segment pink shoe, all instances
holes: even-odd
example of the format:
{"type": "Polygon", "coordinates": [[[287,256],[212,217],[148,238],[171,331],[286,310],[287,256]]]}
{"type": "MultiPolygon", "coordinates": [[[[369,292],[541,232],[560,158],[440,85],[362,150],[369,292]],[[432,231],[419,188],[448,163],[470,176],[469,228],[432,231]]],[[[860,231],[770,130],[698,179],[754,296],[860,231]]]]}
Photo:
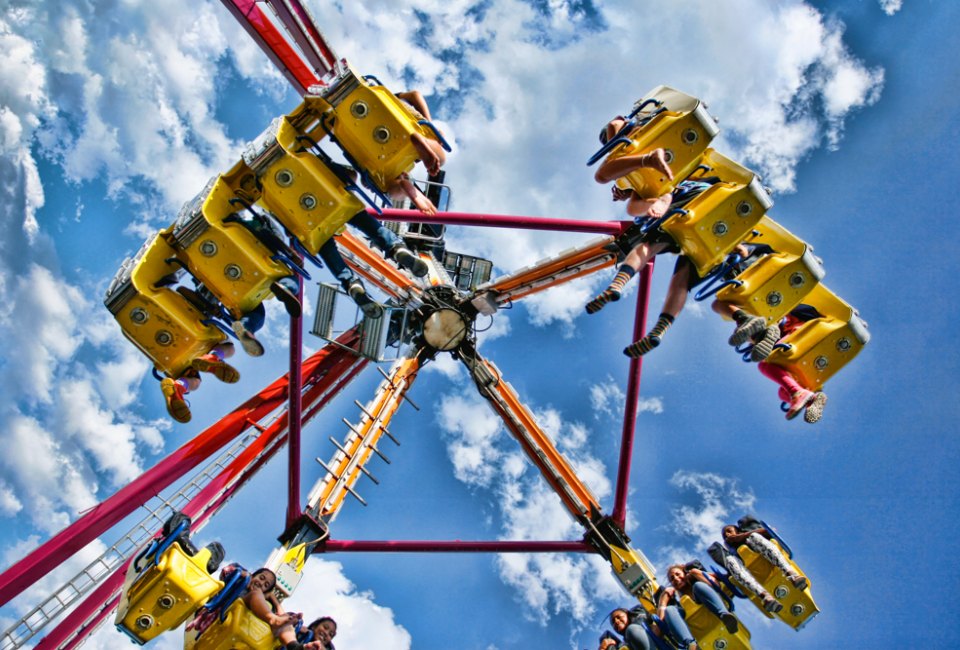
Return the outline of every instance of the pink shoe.
{"type": "Polygon", "coordinates": [[[788,411],[786,414],[786,419],[791,420],[798,416],[814,400],[817,395],[813,392],[802,388],[792,395],[788,411]]]}

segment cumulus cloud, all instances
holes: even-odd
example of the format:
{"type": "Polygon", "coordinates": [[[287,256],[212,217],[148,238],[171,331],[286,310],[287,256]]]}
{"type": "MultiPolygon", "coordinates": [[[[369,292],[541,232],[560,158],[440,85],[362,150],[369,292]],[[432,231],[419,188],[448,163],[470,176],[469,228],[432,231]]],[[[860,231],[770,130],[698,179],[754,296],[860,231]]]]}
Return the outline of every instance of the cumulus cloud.
{"type": "MultiPolygon", "coordinates": [[[[512,540],[570,540],[582,537],[583,531],[571,517],[557,496],[507,433],[500,419],[479,396],[449,395],[442,400],[439,419],[456,477],[496,504],[502,522],[499,538],[512,540]]],[[[497,557],[497,566],[502,579],[516,590],[517,598],[525,604],[524,616],[544,624],[554,614],[573,616],[575,628],[587,621],[595,612],[593,602],[598,592],[613,598],[617,591],[616,585],[607,577],[608,567],[596,557],[531,554],[507,554],[497,557]]],[[[608,496],[612,489],[603,464],[589,452],[590,430],[581,423],[567,421],[560,410],[547,406],[534,412],[538,423],[569,461],[576,473],[598,499],[608,496]]]]}
{"type": "Polygon", "coordinates": [[[902,8],[903,0],[879,0],[879,3],[882,9],[887,15],[891,16],[898,12],[902,8]]]}
{"type": "Polygon", "coordinates": [[[691,541],[689,546],[680,546],[667,547],[660,550],[666,564],[687,560],[693,555],[699,555],[707,546],[718,538],[722,526],[733,521],[743,513],[753,509],[755,497],[751,490],[740,487],[739,480],[712,473],[698,473],[680,470],[671,477],[670,484],[682,493],[686,502],[673,508],[669,529],[676,534],[691,541]]]}

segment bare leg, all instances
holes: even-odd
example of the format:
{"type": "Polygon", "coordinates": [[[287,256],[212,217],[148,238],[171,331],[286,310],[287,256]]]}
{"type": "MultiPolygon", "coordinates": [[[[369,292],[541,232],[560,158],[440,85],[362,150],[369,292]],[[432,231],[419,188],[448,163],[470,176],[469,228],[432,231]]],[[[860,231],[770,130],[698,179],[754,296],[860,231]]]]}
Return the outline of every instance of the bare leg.
{"type": "Polygon", "coordinates": [[[655,256],[661,252],[667,247],[667,243],[657,243],[653,244],[647,243],[643,243],[632,250],[623,261],[638,271],[639,271],[655,256]]]}
{"type": "Polygon", "coordinates": [[[711,309],[726,320],[733,320],[733,314],[740,308],[730,303],[718,300],[714,300],[711,304],[711,309]]]}
{"type": "Polygon", "coordinates": [[[446,159],[444,150],[440,144],[433,140],[427,138],[419,133],[413,133],[410,137],[413,146],[417,152],[427,171],[431,176],[435,176],[440,170],[446,159]]]}
{"type": "Polygon", "coordinates": [[[398,198],[401,196],[407,196],[418,210],[428,215],[435,215],[437,210],[433,203],[424,195],[422,194],[410,180],[408,174],[402,174],[396,179],[395,179],[387,189],[387,193],[393,198],[398,198]]]}
{"type": "Polygon", "coordinates": [[[673,180],[673,173],[666,161],[663,149],[658,149],[644,154],[634,154],[606,160],[600,165],[595,174],[595,180],[599,183],[606,183],[615,180],[641,168],[651,168],[659,172],[669,180],[673,180]]]}

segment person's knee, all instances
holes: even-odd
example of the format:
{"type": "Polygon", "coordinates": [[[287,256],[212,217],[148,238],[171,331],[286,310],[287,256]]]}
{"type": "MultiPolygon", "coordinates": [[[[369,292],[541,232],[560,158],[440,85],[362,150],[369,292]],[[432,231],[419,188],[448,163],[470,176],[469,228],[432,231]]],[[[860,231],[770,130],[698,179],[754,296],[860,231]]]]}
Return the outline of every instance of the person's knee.
{"type": "Polygon", "coordinates": [[[623,635],[626,642],[630,650],[650,650],[651,646],[647,632],[640,624],[631,624],[625,628],[623,635]]]}

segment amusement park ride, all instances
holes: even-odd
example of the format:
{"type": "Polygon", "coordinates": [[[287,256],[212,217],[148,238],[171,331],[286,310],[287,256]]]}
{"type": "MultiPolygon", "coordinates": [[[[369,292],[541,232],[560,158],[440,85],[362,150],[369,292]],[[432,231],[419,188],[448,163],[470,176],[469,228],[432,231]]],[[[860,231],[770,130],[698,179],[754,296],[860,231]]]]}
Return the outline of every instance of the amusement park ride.
{"type": "MultiPolygon", "coordinates": [[[[430,122],[415,119],[376,78],[360,76],[335,56],[299,0],[222,0],[305,99],[294,111],[276,120],[233,168],[212,180],[172,225],[155,236],[119,271],[104,301],[129,339],[154,362],[158,373],[178,378],[196,358],[233,335],[226,323],[262,303],[276,279],[293,275],[301,282],[320,247],[333,236],[350,267],[388,296],[386,313],[335,334],[336,306],[343,296],[333,285],[322,285],[312,332],[330,343],[304,361],[302,357],[302,317],[291,318],[289,375],[281,377],[0,574],[0,606],[7,603],[191,471],[200,470],[101,555],[2,634],[0,650],[33,646],[40,650],[76,648],[117,609],[116,624],[139,644],[176,627],[225,588],[207,565],[210,555],[162,527],[176,511],[188,515],[196,532],[286,444],[289,455],[287,526],[266,565],[277,573],[279,598],[292,594],[311,553],[359,551],[460,552],[576,552],[602,555],[625,590],[650,609],[658,586],[654,568],[624,532],[627,492],[642,359],[631,360],[613,510],[607,514],[494,364],[477,351],[475,321],[525,297],[609,267],[654,229],[669,234],[705,277],[729,275],[728,256],[739,242],[756,240],[776,251],[709,292],[773,323],[803,301],[822,314],[780,342],[768,361],[789,370],[807,389],[816,390],[857,354],[870,338],[856,311],[822,285],[823,267],[810,248],[766,215],[772,202],[755,174],[707,146],[719,130],[700,101],[662,85],[637,102],[626,126],[590,162],[663,147],[676,176],[673,182],[646,168],[617,181],[644,196],[659,196],[683,179],[708,174],[721,180],[684,207],[642,229],[630,223],[456,213],[443,210],[442,173],[421,186],[442,208],[437,215],[389,208],[384,184],[411,169],[418,156],[409,142],[412,132],[445,144],[430,122]],[[445,351],[465,365],[478,389],[585,532],[581,541],[356,541],[331,538],[331,525],[349,495],[363,502],[356,488],[362,475],[377,483],[367,464],[375,456],[390,462],[381,447],[391,421],[426,362],[445,351]],[[599,237],[513,273],[490,281],[490,262],[445,250],[444,224],[593,233],[599,237]],[[388,349],[397,357],[369,403],[341,441],[331,438],[336,450],[301,508],[300,491],[300,430],[370,363],[383,360],[388,349]],[[421,281],[407,275],[342,227],[361,210],[389,220],[430,269],[421,281]],[[221,303],[214,314],[159,281],[183,273],[203,284],[221,303]],[[246,224],[244,214],[268,214],[281,223],[287,239],[265,237],[246,224]],[[336,145],[374,198],[332,161],[320,146],[336,145]]],[[[185,643],[190,648],[273,648],[275,641],[237,600],[219,627],[185,643]]],[[[737,551],[785,606],[776,616],[797,630],[818,613],[808,589],[797,589],[744,547],[737,551]]],[[[749,648],[749,633],[743,625],[733,634],[700,605],[688,602],[688,623],[703,648],[749,648]]],[[[641,270],[633,339],[644,334],[652,264],[641,270]]]]}

